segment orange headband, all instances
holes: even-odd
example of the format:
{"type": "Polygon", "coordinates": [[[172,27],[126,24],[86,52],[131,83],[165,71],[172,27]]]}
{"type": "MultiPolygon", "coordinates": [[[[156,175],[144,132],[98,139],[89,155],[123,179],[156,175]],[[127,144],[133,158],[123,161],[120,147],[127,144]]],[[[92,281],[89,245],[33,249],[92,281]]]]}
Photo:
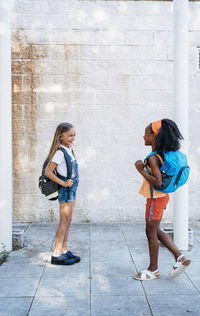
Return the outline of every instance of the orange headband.
{"type": "Polygon", "coordinates": [[[159,121],[152,122],[152,129],[155,135],[157,136],[162,124],[162,121],[161,120],[157,120],[159,121]]]}

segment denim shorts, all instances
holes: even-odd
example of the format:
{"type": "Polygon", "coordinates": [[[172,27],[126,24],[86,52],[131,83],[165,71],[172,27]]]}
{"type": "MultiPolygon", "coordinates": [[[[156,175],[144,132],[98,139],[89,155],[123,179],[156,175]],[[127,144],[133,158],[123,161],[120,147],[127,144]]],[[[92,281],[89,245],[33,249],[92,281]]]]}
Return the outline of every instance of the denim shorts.
{"type": "Polygon", "coordinates": [[[65,187],[61,186],[58,191],[58,199],[60,203],[68,202],[72,202],[76,200],[76,194],[78,185],[78,181],[74,179],[72,179],[74,182],[72,187],[65,187]]]}

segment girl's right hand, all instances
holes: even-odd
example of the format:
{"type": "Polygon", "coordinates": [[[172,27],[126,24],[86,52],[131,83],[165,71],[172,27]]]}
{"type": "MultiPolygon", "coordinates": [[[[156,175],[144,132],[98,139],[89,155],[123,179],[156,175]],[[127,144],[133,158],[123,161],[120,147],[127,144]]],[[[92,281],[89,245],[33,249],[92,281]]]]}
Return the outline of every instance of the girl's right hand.
{"type": "Polygon", "coordinates": [[[71,187],[73,184],[73,180],[69,179],[65,182],[64,181],[64,185],[62,186],[67,187],[71,187]]]}

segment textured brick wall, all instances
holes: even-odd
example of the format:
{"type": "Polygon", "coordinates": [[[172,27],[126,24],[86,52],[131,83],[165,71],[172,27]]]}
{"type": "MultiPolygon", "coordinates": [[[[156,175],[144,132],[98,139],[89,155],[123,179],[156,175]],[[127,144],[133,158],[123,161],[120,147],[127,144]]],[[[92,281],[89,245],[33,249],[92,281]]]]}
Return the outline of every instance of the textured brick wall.
{"type": "MultiPolygon", "coordinates": [[[[97,1],[43,0],[12,0],[12,63],[13,95],[14,209],[14,219],[24,221],[49,221],[58,219],[58,202],[48,202],[40,193],[37,185],[42,163],[49,149],[55,128],[62,121],[68,121],[75,125],[77,132],[76,143],[74,147],[79,161],[80,173],[80,183],[76,210],[74,220],[87,220],[98,221],[143,219],[145,200],[137,194],[142,180],[135,170],[133,163],[136,159],[145,157],[147,150],[144,146],[142,138],[145,126],[151,121],[164,117],[173,117],[172,94],[173,59],[172,52],[172,2],[97,1]]],[[[200,11],[200,3],[190,3],[190,106],[189,110],[190,126],[190,163],[192,167],[190,186],[190,219],[200,219],[199,211],[200,197],[199,192],[200,122],[200,79],[197,66],[196,46],[200,45],[200,25],[198,18],[200,11]]],[[[172,201],[170,203],[165,220],[172,220],[172,201]]]]}

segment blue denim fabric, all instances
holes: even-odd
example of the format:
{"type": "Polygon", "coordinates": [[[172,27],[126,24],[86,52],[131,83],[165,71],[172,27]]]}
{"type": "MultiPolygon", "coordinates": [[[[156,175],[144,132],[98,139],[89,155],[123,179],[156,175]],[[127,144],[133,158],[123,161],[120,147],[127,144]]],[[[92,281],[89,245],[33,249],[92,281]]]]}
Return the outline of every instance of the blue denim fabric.
{"type": "MultiPolygon", "coordinates": [[[[72,202],[76,200],[76,193],[79,181],[79,176],[78,165],[76,160],[72,161],[71,157],[69,156],[74,167],[75,171],[75,176],[73,179],[72,177],[73,183],[72,187],[66,187],[60,186],[60,188],[58,190],[58,199],[60,203],[67,202],[72,202]]],[[[60,179],[64,180],[62,181],[67,181],[67,177],[64,177],[60,175],[58,175],[60,179]]]]}

